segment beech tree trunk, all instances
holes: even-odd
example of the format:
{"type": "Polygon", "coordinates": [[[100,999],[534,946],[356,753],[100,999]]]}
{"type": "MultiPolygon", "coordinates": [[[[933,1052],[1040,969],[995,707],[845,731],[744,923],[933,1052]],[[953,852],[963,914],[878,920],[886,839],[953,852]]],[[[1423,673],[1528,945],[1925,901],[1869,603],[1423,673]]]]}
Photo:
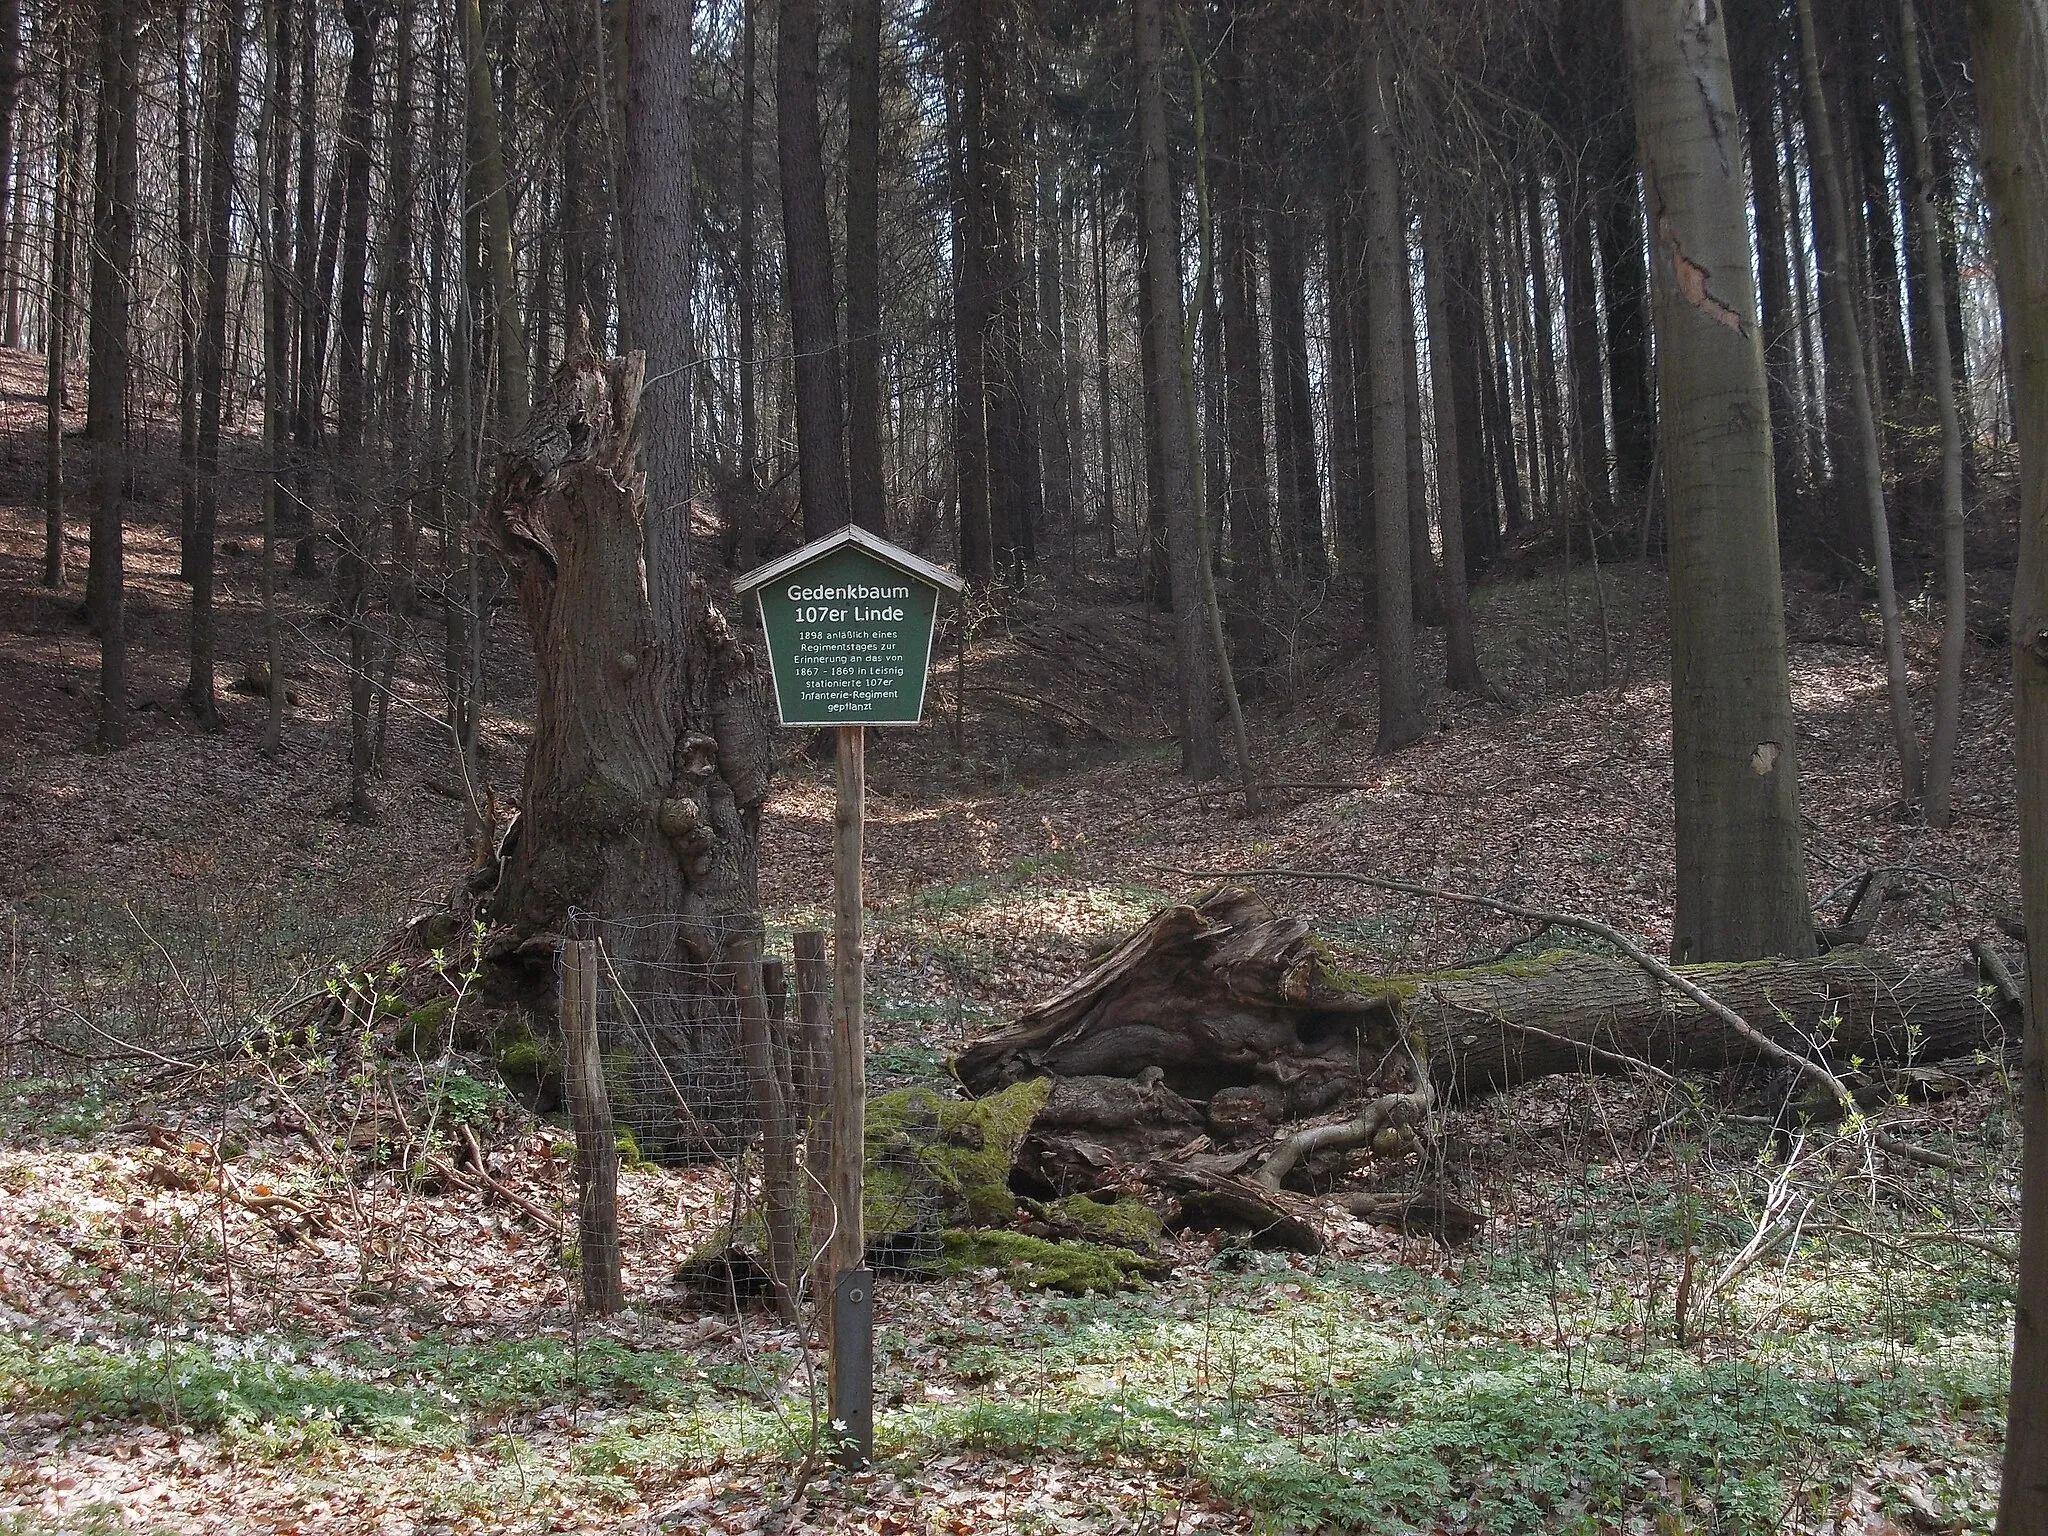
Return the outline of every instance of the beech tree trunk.
{"type": "Polygon", "coordinates": [[[2048,137],[2042,129],[2041,102],[2048,97],[2048,14],[2033,0],[1976,0],[1969,6],[1976,91],[1982,119],[1981,162],[1992,214],[1992,243],[2013,393],[2013,419],[2020,457],[2019,555],[2012,619],[2017,784],[2023,913],[2036,948],[2029,975],[2028,1019],[2019,1087],[2024,1138],[2022,1204],[2014,1351],[1997,1528],[1998,1536],[2027,1536],[2048,1528],[2048,1026],[2048,964],[2041,963],[2041,935],[2048,934],[2048,198],[2048,137]]]}
{"type": "Polygon", "coordinates": [[[1718,11],[1702,14],[1684,0],[1629,0],[1626,9],[1638,127],[1652,229],[1661,452],[1669,494],[1674,786],[1677,881],[1673,958],[1690,962],[1810,955],[1814,948],[1798,816],[1798,752],[1790,697],[1773,486],[1768,404],[1750,263],[1746,190],[1739,156],[1726,41],[1718,11]]]}

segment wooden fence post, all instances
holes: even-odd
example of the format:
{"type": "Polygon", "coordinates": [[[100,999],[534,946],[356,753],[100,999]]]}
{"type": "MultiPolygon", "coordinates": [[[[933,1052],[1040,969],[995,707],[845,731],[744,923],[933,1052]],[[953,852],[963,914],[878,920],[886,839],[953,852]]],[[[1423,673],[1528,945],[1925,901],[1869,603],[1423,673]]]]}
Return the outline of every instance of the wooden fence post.
{"type": "Polygon", "coordinates": [[[835,909],[831,1103],[832,1143],[830,1188],[836,1217],[832,1246],[832,1339],[830,1396],[832,1420],[843,1427],[844,1464],[859,1468],[872,1460],[872,1284],[864,1263],[863,1185],[865,1088],[862,863],[864,808],[864,726],[838,727],[834,859],[835,909]]]}
{"type": "Polygon", "coordinates": [[[830,1076],[831,1027],[830,1020],[831,975],[825,933],[807,929],[794,935],[798,1027],[794,1048],[798,1064],[795,1075],[804,1126],[809,1214],[808,1232],[814,1294],[830,1299],[832,1287],[830,1256],[820,1245],[833,1226],[830,1182],[831,1127],[827,1107],[830,1076]]]}
{"type": "Polygon", "coordinates": [[[737,997],[742,1051],[762,1132],[762,1192],[770,1274],[775,1288],[778,1311],[789,1321],[796,1317],[798,1266],[796,1236],[797,1169],[790,1113],[778,1066],[757,940],[733,945],[737,974],[737,997]]]}
{"type": "Polygon", "coordinates": [[[610,1315],[624,1306],[617,1200],[619,1158],[614,1125],[605,1084],[597,1024],[597,945],[591,940],[571,940],[563,946],[559,1011],[565,1041],[564,1072],[574,1131],[579,1199],[578,1218],[580,1271],[585,1308],[595,1315],[610,1315]]]}

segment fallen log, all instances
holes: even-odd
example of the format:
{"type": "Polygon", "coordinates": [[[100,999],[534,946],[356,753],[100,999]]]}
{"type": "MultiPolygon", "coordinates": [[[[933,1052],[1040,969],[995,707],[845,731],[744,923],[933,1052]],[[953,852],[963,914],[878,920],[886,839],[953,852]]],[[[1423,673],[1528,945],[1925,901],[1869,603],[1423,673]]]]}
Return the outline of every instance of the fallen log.
{"type": "MultiPolygon", "coordinates": [[[[1553,1073],[1712,1070],[1764,1058],[1756,1043],[1626,958],[1571,949],[1470,969],[1392,976],[1351,971],[1331,962],[1300,919],[1281,919],[1259,895],[1226,886],[1191,904],[1166,908],[1077,981],[963,1051],[954,1068],[964,1086],[978,1094],[1037,1076],[1139,1077],[1150,1069],[1163,1087],[1207,1114],[1211,1130],[1234,1135],[1248,1095],[1267,1107],[1271,1124],[1317,1116],[1343,1104],[1400,1087],[1404,1041],[1420,1041],[1437,1095],[1455,1100],[1501,1091],[1553,1073]]],[[[1679,967],[1677,971],[1778,1047],[1837,1071],[1862,1063],[1903,1064],[2000,1050],[2019,1030],[2016,1012],[1966,977],[1937,974],[1871,950],[1847,946],[1817,958],[1679,967]]]]}

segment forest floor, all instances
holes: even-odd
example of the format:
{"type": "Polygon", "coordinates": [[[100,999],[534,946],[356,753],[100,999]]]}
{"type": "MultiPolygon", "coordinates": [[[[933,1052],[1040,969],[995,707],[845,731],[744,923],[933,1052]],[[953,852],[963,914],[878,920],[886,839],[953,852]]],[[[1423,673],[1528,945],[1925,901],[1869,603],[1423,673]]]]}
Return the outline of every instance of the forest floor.
{"type": "MultiPolygon", "coordinates": [[[[259,701],[228,692],[224,734],[200,734],[176,706],[183,668],[173,475],[146,464],[129,550],[138,729],[122,753],[90,752],[96,648],[64,596],[38,590],[40,461],[27,359],[0,355],[0,1441],[0,1532],[850,1531],[908,1533],[1328,1530],[1465,1533],[1989,1531],[2008,1355],[2018,1134],[2004,1077],[1890,1112],[1976,1173],[1899,1166],[1825,1126],[1773,1154],[1760,1131],[1723,1115],[1742,1085],[1560,1078],[1446,1114],[1438,1171],[1489,1220],[1457,1250],[1356,1225],[1315,1260],[1174,1239],[1163,1279],[1117,1295],[1050,1296],[987,1274],[888,1279],[878,1290],[879,1461],[858,1476],[806,1467],[817,1361],[764,1314],[708,1309],[670,1279],[731,1208],[732,1180],[711,1167],[633,1168],[621,1182],[629,1312],[601,1323],[580,1315],[563,1242],[573,1185],[560,1126],[528,1115],[475,1062],[323,1064],[281,1029],[404,913],[440,899],[466,867],[432,631],[415,623],[393,669],[376,825],[340,821],[346,703],[323,582],[292,583],[283,610],[294,702],[279,755],[258,754],[259,701]],[[481,1175],[422,1182],[371,1173],[378,1143],[422,1105],[477,1134],[481,1175]],[[1811,1203],[1749,1262],[1735,1263],[1789,1193],[1811,1203]]],[[[1252,729],[1280,805],[1248,820],[1234,791],[1176,778],[1167,633],[1111,575],[1028,589],[980,611],[964,667],[934,675],[932,724],[877,740],[869,770],[870,1076],[880,1085],[942,1078],[946,1052],[1077,974],[1102,943],[1234,865],[1343,868],[1576,911],[1667,944],[1672,887],[1663,575],[1636,563],[1567,573],[1556,564],[1476,594],[1483,660],[1511,706],[1430,692],[1431,736],[1374,759],[1371,663],[1332,608],[1276,621],[1252,729]]],[[[1945,970],[2016,905],[2011,722],[2003,652],[1972,645],[1953,827],[1936,833],[1900,807],[1873,616],[1857,593],[1799,576],[1789,587],[1810,886],[1824,918],[1868,867],[1896,876],[1874,943],[1945,970]]],[[[1306,885],[1267,892],[1362,965],[1404,971],[1482,961],[1532,937],[1526,925],[1361,890],[1306,885]]],[[[826,917],[832,785],[793,741],[763,824],[762,889],[774,940],[826,917]]],[[[509,609],[494,626],[486,762],[511,798],[525,741],[523,637],[509,609]]],[[[255,652],[251,509],[234,497],[222,527],[223,678],[255,652]]],[[[1938,624],[1921,601],[1909,613],[1916,696],[1926,720],[1938,624]]]]}

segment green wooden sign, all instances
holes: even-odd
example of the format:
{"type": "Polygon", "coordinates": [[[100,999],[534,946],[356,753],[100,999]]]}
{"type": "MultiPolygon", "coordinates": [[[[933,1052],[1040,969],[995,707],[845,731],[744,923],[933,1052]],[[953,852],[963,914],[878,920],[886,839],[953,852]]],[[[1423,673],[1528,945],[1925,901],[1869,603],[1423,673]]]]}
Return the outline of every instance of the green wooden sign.
{"type": "Polygon", "coordinates": [[[959,592],[965,584],[957,576],[851,524],[737,580],[737,593],[757,592],[781,723],[786,726],[913,725],[920,720],[940,591],[959,592]]]}

